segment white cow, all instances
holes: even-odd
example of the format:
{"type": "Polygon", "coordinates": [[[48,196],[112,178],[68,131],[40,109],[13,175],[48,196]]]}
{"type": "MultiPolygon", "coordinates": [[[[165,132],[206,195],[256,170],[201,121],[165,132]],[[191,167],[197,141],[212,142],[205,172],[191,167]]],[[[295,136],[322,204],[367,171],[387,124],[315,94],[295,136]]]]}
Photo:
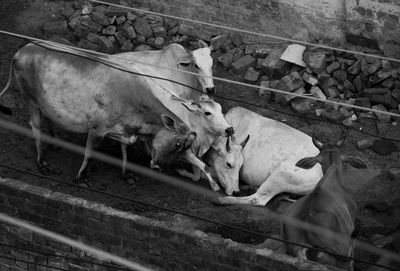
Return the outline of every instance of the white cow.
{"type": "Polygon", "coordinates": [[[206,159],[215,172],[220,182],[225,188],[226,195],[230,195],[239,190],[238,184],[239,178],[247,184],[259,187],[257,191],[252,195],[244,197],[226,197],[220,198],[220,204],[238,204],[265,205],[276,195],[283,192],[288,192],[296,194],[305,194],[311,192],[322,176],[321,166],[317,166],[310,170],[301,169],[295,166],[296,162],[303,157],[317,155],[320,151],[312,144],[312,138],[304,133],[280,122],[264,117],[249,110],[239,107],[235,107],[228,111],[224,118],[235,128],[235,141],[241,142],[250,134],[250,138],[245,148],[237,144],[231,144],[229,151],[226,146],[227,139],[220,137],[207,154],[206,159]]]}

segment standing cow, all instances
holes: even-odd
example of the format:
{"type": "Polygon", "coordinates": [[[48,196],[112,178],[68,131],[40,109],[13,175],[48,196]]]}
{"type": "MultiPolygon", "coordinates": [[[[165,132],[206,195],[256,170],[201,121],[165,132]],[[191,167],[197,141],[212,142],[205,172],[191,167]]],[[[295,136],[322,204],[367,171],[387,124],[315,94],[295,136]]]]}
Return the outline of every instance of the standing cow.
{"type": "Polygon", "coordinates": [[[219,199],[219,204],[232,204],[265,205],[276,195],[283,192],[288,192],[296,194],[306,194],[312,191],[322,176],[322,171],[319,165],[310,170],[306,170],[295,167],[295,163],[302,157],[316,155],[319,151],[312,143],[311,137],[300,131],[280,122],[265,117],[241,107],[236,107],[229,110],[224,117],[232,125],[235,131],[234,140],[243,144],[227,144],[227,139],[219,137],[207,154],[206,159],[225,189],[226,194],[230,195],[239,190],[239,178],[247,184],[259,187],[255,194],[245,197],[224,197],[219,199]],[[245,139],[250,136],[246,145],[245,139]]]}
{"type": "MultiPolygon", "coordinates": [[[[191,113],[185,108],[192,109],[195,115],[194,120],[208,119],[197,105],[190,101],[176,100],[170,83],[143,76],[139,74],[154,74],[150,67],[129,67],[129,71],[124,70],[125,66],[113,61],[109,58],[90,53],[84,53],[80,51],[51,43],[38,42],[29,44],[18,51],[12,61],[10,82],[13,74],[23,97],[27,102],[30,115],[30,122],[35,138],[38,155],[37,160],[40,169],[45,170],[50,168],[42,158],[40,137],[41,129],[40,115],[44,115],[51,121],[70,131],[81,133],[88,133],[85,151],[85,158],[77,176],[78,180],[84,179],[88,161],[91,156],[91,151],[95,143],[106,136],[117,140],[125,144],[132,144],[138,136],[153,136],[164,126],[166,116],[169,122],[175,124],[166,126],[187,137],[187,141],[193,140],[193,135],[182,121],[173,111],[191,113]]],[[[227,123],[218,134],[225,134],[228,128],[227,123]]],[[[1,94],[7,90],[8,84],[1,94]]]]}
{"type": "MultiPolygon", "coordinates": [[[[343,144],[343,140],[339,141],[337,146],[323,146],[320,142],[313,138],[314,145],[321,151],[318,155],[301,159],[295,165],[305,169],[311,169],[318,163],[322,165],[322,169],[324,174],[313,191],[290,206],[284,215],[281,227],[281,236],[288,241],[324,250],[328,252],[350,257],[353,257],[354,245],[351,238],[355,229],[355,221],[357,213],[357,207],[355,202],[347,192],[343,184],[344,180],[343,163],[347,163],[356,168],[366,168],[366,164],[359,159],[345,155],[340,152],[339,147],[343,144]],[[342,238],[338,238],[336,235],[312,231],[296,225],[295,221],[299,221],[339,234],[342,238]]],[[[353,270],[352,261],[321,252],[315,252],[306,248],[286,243],[286,249],[287,253],[293,256],[335,266],[349,270],[353,270]]],[[[358,180],[351,180],[355,182],[358,180]]]]}

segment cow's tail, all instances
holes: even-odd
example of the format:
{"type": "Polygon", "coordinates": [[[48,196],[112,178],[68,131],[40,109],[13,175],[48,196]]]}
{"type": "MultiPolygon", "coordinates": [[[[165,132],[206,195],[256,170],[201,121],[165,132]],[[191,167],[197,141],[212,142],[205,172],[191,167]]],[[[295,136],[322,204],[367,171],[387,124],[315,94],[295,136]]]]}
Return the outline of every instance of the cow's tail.
{"type": "MultiPolygon", "coordinates": [[[[6,85],[0,93],[0,97],[7,91],[11,84],[13,76],[13,65],[14,59],[12,59],[11,62],[9,74],[9,77],[6,85]]],[[[11,109],[0,104],[0,112],[7,115],[12,115],[12,113],[11,109]]]]}

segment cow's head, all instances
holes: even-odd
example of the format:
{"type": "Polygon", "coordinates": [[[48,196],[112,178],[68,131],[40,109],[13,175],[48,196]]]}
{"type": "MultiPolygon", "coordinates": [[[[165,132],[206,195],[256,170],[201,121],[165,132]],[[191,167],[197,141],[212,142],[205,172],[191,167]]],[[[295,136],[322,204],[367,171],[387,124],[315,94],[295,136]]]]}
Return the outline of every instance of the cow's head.
{"type": "Polygon", "coordinates": [[[223,140],[218,140],[218,142],[212,146],[212,149],[208,153],[208,161],[210,165],[215,171],[219,181],[224,188],[227,195],[234,195],[239,192],[239,172],[243,164],[243,157],[242,150],[246,145],[250,137],[249,134],[242,143],[238,144],[234,143],[230,143],[229,136],[227,139],[225,144],[223,144],[223,140]]]}
{"type": "Polygon", "coordinates": [[[210,98],[206,95],[202,95],[197,102],[182,100],[182,104],[193,114],[191,118],[195,123],[194,124],[205,128],[208,133],[218,136],[229,136],[233,135],[234,131],[232,126],[226,121],[223,114],[221,105],[210,98]]]}
{"type": "Polygon", "coordinates": [[[159,130],[156,134],[154,138],[152,143],[151,158],[152,158],[150,166],[153,168],[161,170],[171,166],[179,160],[179,156],[185,151],[190,148],[196,136],[196,134],[190,130],[187,126],[182,123],[178,123],[171,117],[167,115],[163,114],[161,117],[163,121],[165,127],[159,130]]]}
{"type": "Polygon", "coordinates": [[[201,86],[204,93],[211,94],[215,93],[215,87],[212,76],[213,76],[212,72],[213,60],[211,56],[212,46],[208,47],[208,46],[204,41],[200,40],[199,43],[201,48],[192,51],[188,53],[187,57],[186,57],[179,62],[178,65],[187,66],[191,66],[193,71],[197,72],[201,76],[196,76],[201,86]]]}
{"type": "Polygon", "coordinates": [[[363,161],[355,157],[350,156],[342,153],[340,149],[344,142],[344,133],[342,139],[335,144],[325,144],[325,145],[318,140],[313,135],[312,140],[313,144],[321,151],[317,156],[313,157],[307,157],[300,160],[296,163],[296,166],[301,168],[308,169],[312,168],[316,163],[320,163],[322,167],[322,170],[324,174],[331,165],[335,163],[338,164],[343,162],[349,164],[355,168],[366,168],[367,166],[363,161]]]}

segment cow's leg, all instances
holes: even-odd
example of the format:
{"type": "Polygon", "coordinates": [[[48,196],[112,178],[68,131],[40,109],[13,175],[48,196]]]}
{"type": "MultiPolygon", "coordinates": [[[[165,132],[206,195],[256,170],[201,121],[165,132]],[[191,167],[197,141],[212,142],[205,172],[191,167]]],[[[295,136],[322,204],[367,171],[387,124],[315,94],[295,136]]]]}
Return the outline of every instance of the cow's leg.
{"type": "Polygon", "coordinates": [[[123,143],[121,143],[122,161],[122,176],[123,180],[125,180],[127,184],[133,185],[133,184],[137,183],[139,179],[138,178],[134,173],[130,171],[126,171],[127,159],[127,144],[123,143]]]}
{"type": "MultiPolygon", "coordinates": [[[[55,132],[54,125],[51,121],[52,120],[48,119],[47,120],[49,131],[49,133],[51,137],[57,139],[59,138],[55,132]]],[[[52,150],[56,150],[57,151],[61,149],[58,145],[55,145],[51,144],[50,147],[52,150]]]]}
{"type": "Polygon", "coordinates": [[[83,162],[79,171],[76,178],[76,182],[89,186],[93,185],[89,181],[87,177],[87,170],[92,154],[92,150],[101,143],[103,137],[99,136],[100,135],[93,130],[89,130],[86,143],[83,162]]]}
{"type": "Polygon", "coordinates": [[[211,187],[213,191],[219,191],[220,189],[219,185],[218,185],[212,177],[207,168],[206,164],[203,162],[192,153],[191,150],[187,150],[184,155],[184,159],[195,167],[197,168],[194,172],[193,176],[193,180],[197,180],[200,179],[201,175],[197,170],[200,170],[206,177],[209,182],[211,187]]]}
{"type": "Polygon", "coordinates": [[[30,118],[29,123],[32,129],[33,135],[34,136],[37,153],[37,157],[36,162],[38,166],[39,171],[43,174],[45,175],[49,175],[51,173],[59,173],[53,169],[43,158],[42,148],[41,135],[41,114],[39,109],[31,105],[29,106],[30,118]]]}

